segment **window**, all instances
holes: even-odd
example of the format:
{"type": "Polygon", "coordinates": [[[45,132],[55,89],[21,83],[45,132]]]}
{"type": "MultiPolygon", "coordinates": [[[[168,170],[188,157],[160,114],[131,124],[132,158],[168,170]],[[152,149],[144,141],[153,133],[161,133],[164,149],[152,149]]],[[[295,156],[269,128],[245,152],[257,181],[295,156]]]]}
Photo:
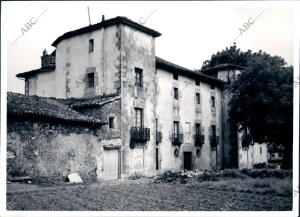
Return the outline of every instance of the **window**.
{"type": "Polygon", "coordinates": [[[175,134],[179,134],[179,121],[174,121],[174,132],[175,134]]]}
{"type": "Polygon", "coordinates": [[[174,90],[174,99],[178,100],[179,96],[178,92],[178,88],[175,87],[174,90]]]}
{"type": "Polygon", "coordinates": [[[135,76],[136,80],[135,85],[138,87],[143,87],[143,70],[139,68],[135,68],[135,76]]]}
{"type": "Polygon", "coordinates": [[[89,41],[89,53],[93,52],[94,50],[94,41],[95,40],[91,39],[89,41]]]}
{"type": "Polygon", "coordinates": [[[200,81],[198,80],[195,81],[196,86],[200,86],[200,81]]]}
{"type": "Polygon", "coordinates": [[[215,97],[213,96],[211,96],[211,105],[214,109],[215,107],[215,97]]]}
{"type": "Polygon", "coordinates": [[[143,126],[143,109],[139,108],[135,108],[135,127],[142,128],[143,126]]]}
{"type": "Polygon", "coordinates": [[[273,157],[275,157],[275,154],[273,153],[270,155],[273,157]]]}
{"type": "Polygon", "coordinates": [[[260,147],[260,154],[262,154],[262,147],[260,147]]]}
{"type": "Polygon", "coordinates": [[[215,86],[214,85],[210,85],[211,89],[215,89],[215,86]]]}
{"type": "Polygon", "coordinates": [[[216,125],[211,125],[211,132],[213,137],[216,137],[216,125]]]}
{"type": "Polygon", "coordinates": [[[109,127],[110,129],[114,129],[114,117],[109,117],[109,127]]]}
{"type": "Polygon", "coordinates": [[[198,123],[196,123],[195,128],[196,134],[200,134],[201,130],[201,125],[198,123]]]}
{"type": "Polygon", "coordinates": [[[178,80],[178,74],[177,73],[173,73],[173,78],[174,80],[178,80]]]}
{"type": "Polygon", "coordinates": [[[196,93],[196,103],[199,104],[200,104],[200,93],[196,93]]]}
{"type": "Polygon", "coordinates": [[[87,82],[88,88],[93,88],[94,86],[94,73],[88,73],[87,76],[87,82]]]}

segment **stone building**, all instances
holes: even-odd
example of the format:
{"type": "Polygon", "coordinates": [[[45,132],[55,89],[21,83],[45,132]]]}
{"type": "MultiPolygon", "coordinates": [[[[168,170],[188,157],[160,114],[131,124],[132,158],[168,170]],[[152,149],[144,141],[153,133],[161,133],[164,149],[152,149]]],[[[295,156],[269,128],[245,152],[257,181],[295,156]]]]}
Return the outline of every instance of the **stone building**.
{"type": "Polygon", "coordinates": [[[98,156],[96,165],[98,178],[109,180],[126,177],[136,173],[152,176],[159,172],[172,169],[202,169],[222,169],[226,161],[228,151],[224,145],[224,126],[222,102],[222,89],[225,83],[223,77],[216,77],[182,67],[155,56],[155,39],[161,35],[160,33],[123,17],[117,17],[108,20],[63,34],[52,43],[56,50],[49,55],[45,50],[41,58],[42,66],[38,69],[18,74],[17,77],[25,79],[25,94],[30,96],[35,95],[48,98],[53,97],[59,102],[84,115],[107,123],[100,128],[98,148],[110,150],[98,156]]]}

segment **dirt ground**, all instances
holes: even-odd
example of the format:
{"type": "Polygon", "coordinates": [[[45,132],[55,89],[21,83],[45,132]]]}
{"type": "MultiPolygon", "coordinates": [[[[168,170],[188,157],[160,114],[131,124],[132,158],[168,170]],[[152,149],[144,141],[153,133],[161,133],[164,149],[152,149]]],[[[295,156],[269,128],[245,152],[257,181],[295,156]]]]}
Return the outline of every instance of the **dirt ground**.
{"type": "Polygon", "coordinates": [[[265,194],[258,194],[246,192],[239,192],[228,190],[212,189],[196,183],[188,183],[184,184],[178,183],[153,183],[153,179],[144,179],[135,180],[121,180],[113,182],[100,182],[87,185],[83,184],[77,185],[67,185],[51,187],[47,187],[35,186],[27,184],[7,184],[7,210],[38,210],[42,211],[46,210],[59,211],[65,210],[72,211],[161,211],[225,211],[234,210],[247,211],[245,210],[273,211],[292,210],[292,197],[284,197],[265,194]]]}

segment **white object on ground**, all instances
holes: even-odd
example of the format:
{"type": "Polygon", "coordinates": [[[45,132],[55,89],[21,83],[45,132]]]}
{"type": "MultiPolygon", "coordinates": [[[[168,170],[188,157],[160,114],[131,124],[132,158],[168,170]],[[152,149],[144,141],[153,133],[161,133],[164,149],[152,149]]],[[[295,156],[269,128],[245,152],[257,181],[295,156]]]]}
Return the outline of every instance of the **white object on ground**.
{"type": "Polygon", "coordinates": [[[82,183],[83,181],[80,176],[76,173],[71,173],[73,174],[68,175],[69,182],[72,183],[82,183]]]}

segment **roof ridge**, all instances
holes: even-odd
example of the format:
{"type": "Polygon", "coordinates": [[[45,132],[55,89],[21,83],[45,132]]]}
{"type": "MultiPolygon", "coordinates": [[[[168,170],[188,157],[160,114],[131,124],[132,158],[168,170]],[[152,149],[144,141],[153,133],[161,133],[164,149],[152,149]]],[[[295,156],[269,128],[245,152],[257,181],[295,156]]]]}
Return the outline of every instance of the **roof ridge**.
{"type": "Polygon", "coordinates": [[[121,23],[121,24],[125,24],[141,31],[149,34],[153,36],[153,37],[157,37],[161,35],[161,33],[157,32],[157,31],[131,20],[126,17],[120,16],[119,16],[91,25],[87,26],[77,29],[67,32],[57,38],[52,44],[52,46],[55,46],[63,40],[69,38],[86,33],[92,31],[106,27],[116,24],[121,23]]]}

